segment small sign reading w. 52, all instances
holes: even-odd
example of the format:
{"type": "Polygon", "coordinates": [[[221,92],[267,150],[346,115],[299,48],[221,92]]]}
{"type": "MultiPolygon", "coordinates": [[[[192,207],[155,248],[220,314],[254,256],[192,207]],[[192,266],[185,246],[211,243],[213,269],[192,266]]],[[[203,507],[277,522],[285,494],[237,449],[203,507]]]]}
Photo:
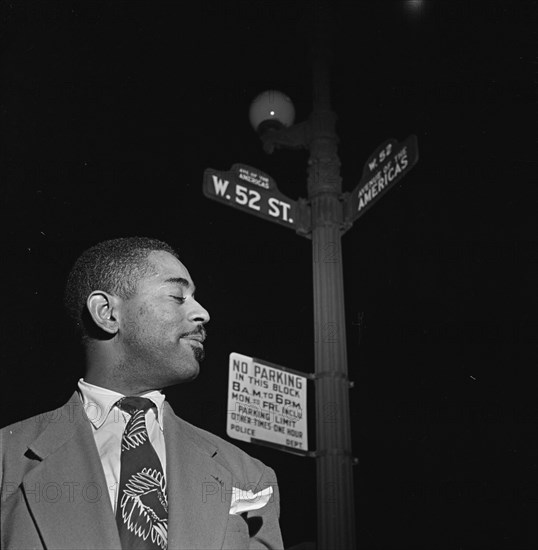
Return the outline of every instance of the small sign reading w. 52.
{"type": "Polygon", "coordinates": [[[204,173],[203,191],[205,196],[244,211],[294,229],[296,217],[296,202],[290,199],[279,192],[273,179],[269,176],[249,166],[236,164],[227,173],[208,168],[204,173]]]}

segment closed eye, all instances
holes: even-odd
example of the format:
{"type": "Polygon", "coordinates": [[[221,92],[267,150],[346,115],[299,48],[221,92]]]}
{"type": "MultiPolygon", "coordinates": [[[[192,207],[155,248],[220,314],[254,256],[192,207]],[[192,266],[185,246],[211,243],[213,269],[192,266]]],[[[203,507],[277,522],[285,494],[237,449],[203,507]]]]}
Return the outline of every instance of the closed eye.
{"type": "Polygon", "coordinates": [[[186,297],[176,296],[170,296],[179,303],[182,304],[184,304],[186,300],[186,297]]]}

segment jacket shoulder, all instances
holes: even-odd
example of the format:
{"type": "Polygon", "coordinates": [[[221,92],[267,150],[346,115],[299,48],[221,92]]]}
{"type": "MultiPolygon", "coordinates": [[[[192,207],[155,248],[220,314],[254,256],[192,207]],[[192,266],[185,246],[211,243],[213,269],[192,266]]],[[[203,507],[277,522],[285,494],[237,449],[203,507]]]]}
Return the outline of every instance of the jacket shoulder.
{"type": "Polygon", "coordinates": [[[0,430],[0,493],[3,489],[3,483],[7,480],[14,482],[21,479],[24,474],[34,461],[34,457],[31,453],[28,455],[29,446],[46,430],[51,423],[58,422],[62,415],[65,415],[65,410],[66,404],[56,409],[50,410],[14,423],[6,426],[0,430]]]}
{"type": "Polygon", "coordinates": [[[187,430],[191,432],[191,436],[201,446],[207,449],[214,449],[214,459],[228,469],[238,479],[248,480],[259,479],[263,477],[268,477],[276,480],[273,470],[258,459],[253,457],[239,447],[217,435],[196,426],[176,416],[178,420],[187,430]]]}
{"type": "Polygon", "coordinates": [[[12,451],[21,445],[26,445],[37,437],[48,425],[52,421],[61,415],[63,407],[44,412],[6,426],[0,430],[0,439],[1,445],[0,450],[4,456],[7,452],[12,451]]]}

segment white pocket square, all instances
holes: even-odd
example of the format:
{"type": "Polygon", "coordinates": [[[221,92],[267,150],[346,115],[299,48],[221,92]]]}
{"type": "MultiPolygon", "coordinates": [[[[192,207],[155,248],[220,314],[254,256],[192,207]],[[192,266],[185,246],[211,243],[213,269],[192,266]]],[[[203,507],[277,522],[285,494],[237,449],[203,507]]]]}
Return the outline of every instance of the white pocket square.
{"type": "Polygon", "coordinates": [[[232,488],[232,495],[230,511],[229,513],[236,515],[245,512],[260,509],[268,503],[273,493],[273,488],[270,486],[257,493],[254,493],[250,490],[246,491],[235,487],[232,488]]]}

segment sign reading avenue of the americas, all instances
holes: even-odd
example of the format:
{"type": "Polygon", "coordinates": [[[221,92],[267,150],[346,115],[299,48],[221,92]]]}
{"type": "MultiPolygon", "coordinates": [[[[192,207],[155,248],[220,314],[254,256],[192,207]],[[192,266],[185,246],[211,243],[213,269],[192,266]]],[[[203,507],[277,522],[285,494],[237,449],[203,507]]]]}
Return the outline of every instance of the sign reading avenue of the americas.
{"type": "Polygon", "coordinates": [[[394,139],[388,140],[379,146],[369,158],[365,164],[360,182],[351,193],[347,201],[346,207],[348,220],[352,222],[359,218],[410,171],[418,161],[418,147],[416,135],[411,135],[400,144],[394,139]]]}
{"type": "Polygon", "coordinates": [[[292,449],[304,451],[308,451],[306,404],[307,406],[307,378],[290,369],[286,369],[236,352],[230,354],[228,396],[227,435],[232,438],[245,441],[260,440],[292,449]]]}

